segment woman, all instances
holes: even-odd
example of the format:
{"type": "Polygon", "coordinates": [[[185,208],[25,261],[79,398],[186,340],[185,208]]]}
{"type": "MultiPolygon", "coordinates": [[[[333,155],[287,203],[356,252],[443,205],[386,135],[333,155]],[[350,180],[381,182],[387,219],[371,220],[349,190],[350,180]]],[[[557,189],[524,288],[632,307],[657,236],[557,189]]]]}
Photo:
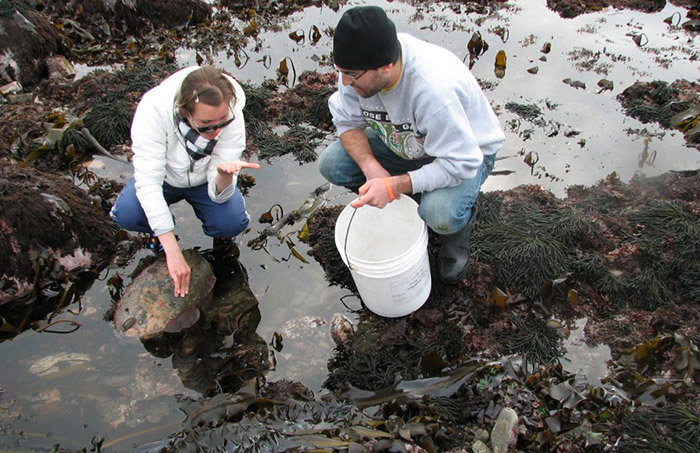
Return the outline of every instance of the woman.
{"type": "Polygon", "coordinates": [[[175,297],[188,294],[191,270],[184,258],[174,234],[174,221],[168,206],[184,199],[192,206],[206,236],[229,239],[244,231],[250,221],[243,198],[236,186],[236,174],[242,168],[261,168],[258,164],[239,161],[245,146],[245,128],[242,110],[245,104],[245,95],[239,84],[221,70],[211,66],[182,68],[144,94],[136,110],[131,129],[134,175],[120,194],[111,212],[111,218],[126,230],[148,233],[157,239],[166,255],[167,266],[174,285],[175,297]]]}

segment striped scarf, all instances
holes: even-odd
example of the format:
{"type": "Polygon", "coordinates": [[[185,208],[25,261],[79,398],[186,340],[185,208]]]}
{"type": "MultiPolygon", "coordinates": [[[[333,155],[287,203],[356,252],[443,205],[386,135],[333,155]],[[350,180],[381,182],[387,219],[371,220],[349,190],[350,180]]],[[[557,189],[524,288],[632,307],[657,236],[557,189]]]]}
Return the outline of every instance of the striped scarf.
{"type": "Polygon", "coordinates": [[[214,139],[209,140],[203,137],[195,130],[191,128],[187,122],[183,119],[178,117],[178,127],[180,132],[185,139],[186,149],[192,160],[190,167],[190,171],[193,171],[195,162],[200,159],[211,155],[218,141],[214,139]]]}

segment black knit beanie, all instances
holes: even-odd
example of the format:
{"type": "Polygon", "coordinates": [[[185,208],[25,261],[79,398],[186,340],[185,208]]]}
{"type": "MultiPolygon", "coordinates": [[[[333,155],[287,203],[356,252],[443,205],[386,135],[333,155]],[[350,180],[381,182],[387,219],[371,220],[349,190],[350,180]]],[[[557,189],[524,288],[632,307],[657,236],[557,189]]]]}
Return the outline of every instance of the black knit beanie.
{"type": "Polygon", "coordinates": [[[384,10],[375,6],[362,6],[349,9],[344,13],[336,27],[333,44],[334,63],[340,68],[352,70],[358,70],[375,69],[397,61],[400,48],[394,23],[388,18],[384,10]]]}

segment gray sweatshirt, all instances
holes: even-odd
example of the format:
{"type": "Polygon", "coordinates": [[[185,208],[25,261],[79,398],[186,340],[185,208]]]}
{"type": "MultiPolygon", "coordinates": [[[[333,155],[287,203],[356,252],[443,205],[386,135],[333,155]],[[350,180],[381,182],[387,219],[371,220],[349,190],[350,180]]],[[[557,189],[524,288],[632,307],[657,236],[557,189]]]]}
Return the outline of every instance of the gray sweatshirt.
{"type": "Polygon", "coordinates": [[[402,58],[402,73],[398,84],[391,89],[366,99],[360,97],[350,85],[344,86],[339,78],[338,91],[329,98],[329,107],[339,136],[350,129],[363,129],[368,126],[375,130],[393,152],[404,159],[419,159],[431,156],[436,157],[433,161],[417,170],[409,172],[414,193],[455,186],[475,176],[484,156],[495,154],[503,145],[505,137],[497,118],[476,80],[463,62],[450,51],[403,33],[398,33],[402,58]]]}

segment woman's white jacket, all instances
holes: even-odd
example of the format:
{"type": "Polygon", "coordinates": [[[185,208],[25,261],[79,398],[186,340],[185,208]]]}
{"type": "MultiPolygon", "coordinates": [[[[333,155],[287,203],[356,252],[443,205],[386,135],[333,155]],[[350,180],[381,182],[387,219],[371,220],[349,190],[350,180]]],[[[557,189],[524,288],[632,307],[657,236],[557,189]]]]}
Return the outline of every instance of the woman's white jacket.
{"type": "Polygon", "coordinates": [[[137,197],[147,217],[149,224],[156,236],[174,230],[174,221],[163,194],[163,182],[178,188],[194,187],[207,183],[210,198],[217,203],[224,203],[234,194],[237,177],[233,177],[233,183],[221,192],[217,194],[215,183],[217,174],[216,165],[223,162],[240,159],[245,147],[246,140],[243,113],[245,102],[245,95],[240,85],[232,78],[227,76],[234,88],[236,99],[232,109],[236,119],[223,129],[217,137],[217,143],[211,156],[205,157],[195,161],[189,155],[185,147],[184,139],[177,127],[175,100],[184,78],[199,67],[195,66],[181,69],[144,94],[137,107],[132,124],[131,132],[135,185],[137,197]]]}

